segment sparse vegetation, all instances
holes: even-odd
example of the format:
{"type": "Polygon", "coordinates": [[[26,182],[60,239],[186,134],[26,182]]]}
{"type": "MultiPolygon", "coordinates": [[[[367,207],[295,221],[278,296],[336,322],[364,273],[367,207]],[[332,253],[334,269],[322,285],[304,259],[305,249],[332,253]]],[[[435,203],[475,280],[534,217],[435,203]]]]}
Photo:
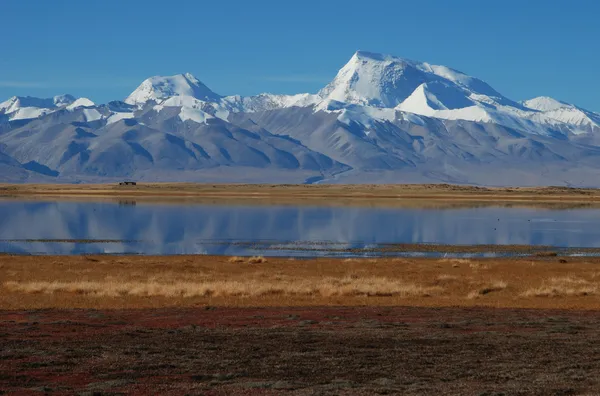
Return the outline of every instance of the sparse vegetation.
{"type": "Polygon", "coordinates": [[[242,263],[255,264],[266,263],[267,259],[261,256],[257,256],[246,258],[237,256],[233,256],[228,259],[229,264],[230,263],[242,263]]]}
{"type": "Polygon", "coordinates": [[[437,280],[443,282],[450,281],[454,281],[459,279],[459,277],[455,275],[446,274],[442,274],[437,276],[437,280]]]}
{"type": "Polygon", "coordinates": [[[535,252],[534,255],[538,257],[554,257],[558,256],[558,253],[554,251],[538,251],[540,252],[535,252]]]}
{"type": "Polygon", "coordinates": [[[459,268],[463,265],[468,265],[472,264],[470,259],[452,258],[444,258],[437,261],[442,264],[451,264],[452,268],[459,268]]]}
{"type": "Polygon", "coordinates": [[[487,285],[486,285],[476,290],[471,291],[467,296],[467,298],[472,299],[478,298],[482,296],[486,295],[490,293],[503,290],[507,288],[507,283],[503,281],[497,281],[487,285]]]}
{"type": "Polygon", "coordinates": [[[558,297],[581,296],[589,296],[598,294],[600,288],[600,284],[591,282],[584,279],[567,276],[568,277],[551,278],[543,283],[540,287],[530,288],[523,293],[523,296],[528,297],[558,297]]]}
{"type": "Polygon", "coordinates": [[[246,261],[250,264],[259,264],[266,263],[267,261],[267,259],[261,256],[254,256],[256,257],[251,257],[246,261]]]}
{"type": "Polygon", "coordinates": [[[231,281],[225,280],[185,282],[187,281],[166,282],[153,279],[143,281],[126,281],[108,280],[104,281],[54,282],[33,281],[29,282],[5,282],[4,287],[12,291],[33,294],[42,293],[48,294],[65,293],[104,297],[140,296],[145,297],[210,297],[214,296],[239,297],[258,297],[268,295],[307,296],[429,296],[434,293],[443,291],[440,287],[429,287],[407,283],[385,278],[375,277],[361,278],[355,275],[348,275],[341,278],[328,277],[320,280],[305,280],[293,278],[274,280],[270,279],[264,280],[252,279],[245,281],[231,281]]]}
{"type": "Polygon", "coordinates": [[[489,265],[487,263],[477,262],[470,262],[469,265],[470,268],[475,270],[479,270],[479,269],[483,270],[485,269],[489,269],[489,265]]]}
{"type": "Polygon", "coordinates": [[[439,260],[440,263],[444,263],[459,264],[457,265],[464,264],[471,264],[473,260],[469,259],[459,258],[444,258],[439,260]]]}

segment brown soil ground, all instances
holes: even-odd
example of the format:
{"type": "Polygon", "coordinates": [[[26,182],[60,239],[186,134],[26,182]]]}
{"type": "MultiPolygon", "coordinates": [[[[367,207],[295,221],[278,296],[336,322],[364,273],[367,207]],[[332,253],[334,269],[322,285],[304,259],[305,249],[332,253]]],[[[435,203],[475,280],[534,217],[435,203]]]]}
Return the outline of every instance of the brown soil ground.
{"type": "Polygon", "coordinates": [[[443,184],[429,185],[277,185],[168,183],[141,183],[136,186],[119,186],[115,184],[58,185],[54,184],[26,184],[20,185],[0,184],[0,196],[8,197],[49,198],[99,198],[164,200],[184,200],[216,202],[223,203],[224,198],[229,203],[236,202],[264,204],[281,203],[325,204],[372,205],[435,206],[445,205],[507,203],[533,205],[600,205],[600,189],[582,189],[559,187],[519,188],[489,188],[443,184]]]}
{"type": "Polygon", "coordinates": [[[596,395],[600,392],[600,313],[593,311],[532,310],[473,308],[361,307],[265,308],[218,308],[175,308],[128,310],[44,310],[0,311],[0,391],[7,394],[32,395],[46,394],[69,395],[163,394],[250,395],[292,394],[297,395],[329,394],[334,395],[404,394],[413,395],[596,395]]]}

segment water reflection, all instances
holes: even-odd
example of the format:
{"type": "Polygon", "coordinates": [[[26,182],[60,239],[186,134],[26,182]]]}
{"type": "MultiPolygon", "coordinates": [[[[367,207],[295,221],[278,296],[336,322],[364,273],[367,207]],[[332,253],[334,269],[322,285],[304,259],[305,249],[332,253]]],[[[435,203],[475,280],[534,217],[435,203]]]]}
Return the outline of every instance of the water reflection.
{"type": "MultiPolygon", "coordinates": [[[[486,207],[451,209],[420,209],[359,207],[187,205],[137,203],[133,201],[112,203],[102,202],[76,202],[0,201],[0,252],[69,254],[96,253],[188,254],[291,254],[284,250],[254,251],[247,246],[234,243],[241,241],[268,241],[271,245],[299,241],[317,242],[326,241],[340,243],[347,247],[375,246],[382,243],[430,243],[470,245],[479,244],[526,244],[571,247],[600,247],[600,209],[553,210],[529,208],[486,207]]],[[[325,252],[310,252],[311,256],[325,252]]]]}

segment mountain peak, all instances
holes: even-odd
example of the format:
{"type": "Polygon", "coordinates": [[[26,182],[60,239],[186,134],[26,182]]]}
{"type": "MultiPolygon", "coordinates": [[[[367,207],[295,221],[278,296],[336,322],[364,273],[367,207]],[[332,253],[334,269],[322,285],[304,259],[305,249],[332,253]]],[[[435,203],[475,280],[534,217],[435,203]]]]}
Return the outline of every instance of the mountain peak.
{"type": "Polygon", "coordinates": [[[69,105],[76,100],[72,95],[66,94],[54,96],[53,98],[41,98],[29,96],[14,96],[8,99],[7,101],[0,103],[0,111],[4,110],[7,114],[19,108],[25,107],[44,108],[56,108],[69,105]]]}
{"type": "Polygon", "coordinates": [[[64,95],[60,95],[54,96],[52,100],[55,106],[60,107],[64,106],[69,105],[76,101],[75,97],[69,94],[62,94],[64,95]]]}
{"type": "Polygon", "coordinates": [[[561,108],[574,107],[566,102],[563,102],[547,96],[541,96],[521,102],[525,107],[536,110],[543,111],[541,112],[556,110],[561,108]]]}
{"type": "Polygon", "coordinates": [[[577,133],[586,132],[600,128],[600,114],[592,112],[571,104],[546,96],[542,96],[521,102],[526,108],[539,111],[544,116],[548,117],[557,121],[573,125],[579,129],[577,133]]]}
{"type": "Polygon", "coordinates": [[[215,93],[194,76],[188,73],[171,76],[155,76],[147,79],[130,95],[125,99],[125,103],[132,104],[141,104],[151,100],[155,100],[159,101],[176,96],[190,96],[200,100],[212,102],[220,100],[221,96],[215,93]]]}
{"type": "Polygon", "coordinates": [[[94,102],[87,98],[80,98],[76,100],[75,100],[70,104],[65,107],[69,110],[73,110],[82,107],[90,107],[95,106],[94,102]]]}
{"type": "Polygon", "coordinates": [[[377,53],[368,51],[358,50],[352,57],[356,59],[366,60],[381,61],[379,62],[386,61],[394,61],[405,60],[405,59],[385,54],[377,53]]]}
{"type": "Polygon", "coordinates": [[[189,73],[185,73],[181,74],[180,75],[192,83],[197,85],[201,83],[194,75],[188,72],[189,73]]]}
{"type": "Polygon", "coordinates": [[[456,91],[463,91],[465,96],[477,96],[485,101],[507,105],[519,105],[507,99],[483,81],[447,67],[434,65],[424,62],[420,62],[394,56],[364,51],[357,51],[348,62],[338,73],[332,82],[322,89],[319,94],[322,98],[335,100],[340,102],[389,108],[395,107],[405,100],[422,84],[435,82],[454,87],[456,91]]]}
{"type": "Polygon", "coordinates": [[[70,105],[77,100],[71,95],[65,94],[52,97],[53,98],[40,98],[28,96],[14,96],[4,102],[0,103],[0,114],[8,114],[10,120],[27,119],[35,118],[50,113],[59,109],[70,105]]]}
{"type": "Polygon", "coordinates": [[[402,102],[419,85],[425,81],[421,81],[417,84],[402,78],[407,65],[399,58],[393,58],[389,56],[365,51],[357,51],[351,58],[340,70],[332,82],[322,89],[319,93],[322,98],[343,102],[382,107],[393,107],[402,102]]]}

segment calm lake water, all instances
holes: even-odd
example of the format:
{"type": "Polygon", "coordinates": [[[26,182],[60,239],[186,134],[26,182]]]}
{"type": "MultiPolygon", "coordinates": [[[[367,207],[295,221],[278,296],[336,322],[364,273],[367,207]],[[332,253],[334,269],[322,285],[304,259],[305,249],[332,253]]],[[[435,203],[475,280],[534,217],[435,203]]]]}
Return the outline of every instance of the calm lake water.
{"type": "Polygon", "coordinates": [[[333,254],[328,248],[363,248],[389,243],[427,243],[473,245],[478,244],[518,244],[549,245],[563,247],[600,247],[600,209],[581,209],[559,210],[525,208],[485,207],[458,209],[418,209],[402,208],[290,206],[174,204],[83,202],[60,201],[56,202],[22,201],[2,200],[0,204],[0,252],[41,254],[122,253],[149,254],[181,254],[282,255],[305,256],[333,254]],[[303,251],[297,247],[310,247],[317,250],[303,251]]]}

